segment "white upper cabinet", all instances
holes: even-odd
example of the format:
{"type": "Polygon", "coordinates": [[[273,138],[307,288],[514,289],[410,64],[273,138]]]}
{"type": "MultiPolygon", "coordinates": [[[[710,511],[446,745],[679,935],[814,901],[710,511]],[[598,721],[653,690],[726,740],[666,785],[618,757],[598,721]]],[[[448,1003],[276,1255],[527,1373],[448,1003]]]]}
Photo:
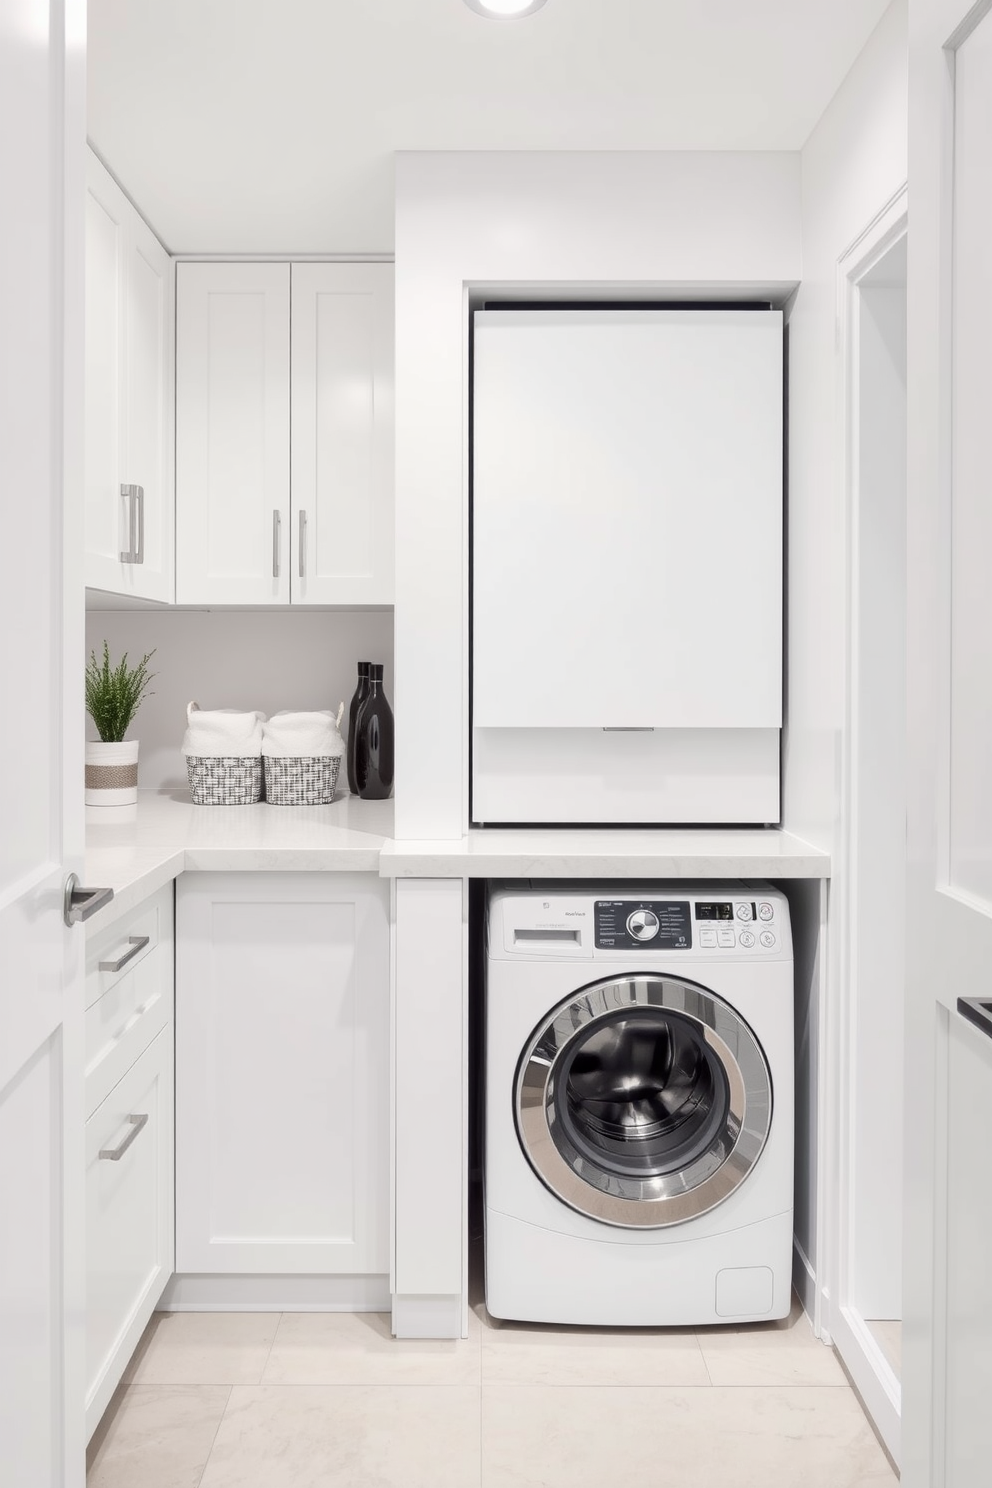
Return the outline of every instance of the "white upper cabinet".
{"type": "Polygon", "coordinates": [[[177,270],[177,603],[284,604],[290,599],[289,563],[290,479],[289,451],[290,271],[288,263],[180,264],[177,270]]]}
{"type": "Polygon", "coordinates": [[[97,158],[90,153],[87,163],[86,240],[86,473],[85,576],[87,587],[166,602],[173,599],[174,543],[173,444],[174,416],[174,272],[171,258],[97,158]]]}
{"type": "Polygon", "coordinates": [[[389,604],[393,596],[393,269],[381,264],[204,263],[179,265],[177,339],[177,602],[187,604],[389,604]]]}
{"type": "Polygon", "coordinates": [[[362,604],[391,603],[393,596],[393,267],[389,264],[294,264],[292,270],[292,586],[294,602],[362,604]]]}

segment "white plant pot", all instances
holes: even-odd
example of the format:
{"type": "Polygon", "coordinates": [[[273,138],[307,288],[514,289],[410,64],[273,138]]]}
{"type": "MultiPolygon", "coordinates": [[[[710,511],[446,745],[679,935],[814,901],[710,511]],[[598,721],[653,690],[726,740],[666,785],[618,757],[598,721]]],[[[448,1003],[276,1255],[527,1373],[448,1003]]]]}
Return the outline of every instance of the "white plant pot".
{"type": "Polygon", "coordinates": [[[137,802],[137,771],[139,740],[125,740],[120,742],[87,742],[85,748],[85,804],[96,806],[117,806],[133,804],[137,802]]]}

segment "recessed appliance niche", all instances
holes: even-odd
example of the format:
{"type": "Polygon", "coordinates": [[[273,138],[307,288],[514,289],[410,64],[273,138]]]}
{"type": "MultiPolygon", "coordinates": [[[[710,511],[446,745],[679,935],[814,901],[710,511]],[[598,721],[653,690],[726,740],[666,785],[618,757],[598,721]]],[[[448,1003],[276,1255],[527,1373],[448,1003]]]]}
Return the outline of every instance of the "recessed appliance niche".
{"type": "Polygon", "coordinates": [[[557,824],[776,823],[779,819],[779,760],[782,713],[783,319],[781,311],[715,305],[703,308],[575,307],[489,308],[474,312],[472,428],[472,822],[478,824],[557,824]]]}

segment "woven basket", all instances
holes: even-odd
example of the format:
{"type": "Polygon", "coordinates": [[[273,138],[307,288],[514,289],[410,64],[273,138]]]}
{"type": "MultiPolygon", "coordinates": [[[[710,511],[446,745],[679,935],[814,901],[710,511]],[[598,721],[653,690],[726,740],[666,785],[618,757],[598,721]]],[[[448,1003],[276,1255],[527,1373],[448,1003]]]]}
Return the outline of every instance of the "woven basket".
{"type": "Polygon", "coordinates": [[[266,800],[272,805],[319,805],[330,804],[333,798],[340,766],[340,759],[336,757],[276,757],[264,756],[266,800]]]}
{"type": "Polygon", "coordinates": [[[194,805],[241,805],[258,803],[262,796],[262,757],[209,757],[186,755],[190,795],[194,805]]]}

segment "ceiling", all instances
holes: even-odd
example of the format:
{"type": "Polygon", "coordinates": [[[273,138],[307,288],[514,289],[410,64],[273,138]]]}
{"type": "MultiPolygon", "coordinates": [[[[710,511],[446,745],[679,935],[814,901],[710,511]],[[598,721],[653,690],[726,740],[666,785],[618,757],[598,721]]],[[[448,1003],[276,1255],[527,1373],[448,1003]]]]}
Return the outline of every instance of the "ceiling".
{"type": "Polygon", "coordinates": [[[231,253],[389,253],[393,246],[393,152],[400,150],[798,150],[802,145],[888,4],[888,0],[551,0],[542,10],[516,22],[486,20],[457,0],[89,0],[89,139],[171,251],[231,253]]]}

